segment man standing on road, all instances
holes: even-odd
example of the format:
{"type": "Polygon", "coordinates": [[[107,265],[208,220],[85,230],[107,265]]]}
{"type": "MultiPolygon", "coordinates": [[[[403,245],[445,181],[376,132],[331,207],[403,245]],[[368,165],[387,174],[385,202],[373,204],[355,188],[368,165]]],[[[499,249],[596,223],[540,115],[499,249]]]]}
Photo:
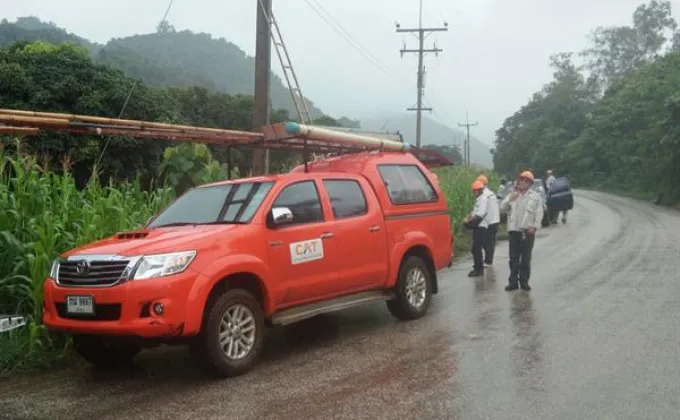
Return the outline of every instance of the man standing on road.
{"type": "Polygon", "coordinates": [[[545,186],[546,192],[550,190],[552,184],[555,179],[555,178],[553,175],[553,171],[549,169],[546,172],[545,186]]]}
{"type": "Polygon", "coordinates": [[[507,222],[509,237],[509,259],[510,271],[509,284],[504,290],[509,291],[516,290],[520,287],[526,291],[530,291],[529,281],[531,270],[531,260],[536,231],[540,228],[543,215],[543,203],[540,195],[530,188],[534,180],[534,174],[529,171],[524,171],[519,175],[517,186],[501,203],[500,208],[508,211],[507,222]]]}
{"type": "Polygon", "coordinates": [[[496,194],[488,188],[488,179],[484,174],[480,174],[477,179],[477,181],[481,181],[485,187],[483,193],[487,198],[487,212],[486,221],[488,225],[486,238],[483,245],[484,255],[484,264],[487,266],[492,266],[496,242],[496,237],[500,220],[500,212],[498,200],[496,194]]]}
{"type": "Polygon", "coordinates": [[[467,217],[466,222],[468,226],[472,228],[473,240],[471,251],[473,255],[474,263],[473,270],[468,273],[468,277],[478,277],[484,274],[484,263],[483,248],[487,238],[487,229],[488,225],[487,221],[488,201],[487,196],[484,192],[484,183],[480,180],[475,180],[472,185],[472,189],[473,193],[476,197],[475,205],[471,214],[467,217]]]}

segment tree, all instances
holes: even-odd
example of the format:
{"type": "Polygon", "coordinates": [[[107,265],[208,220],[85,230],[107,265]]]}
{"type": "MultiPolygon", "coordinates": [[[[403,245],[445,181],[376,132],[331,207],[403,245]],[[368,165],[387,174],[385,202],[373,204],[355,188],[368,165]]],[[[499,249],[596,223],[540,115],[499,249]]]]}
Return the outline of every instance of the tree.
{"type": "Polygon", "coordinates": [[[173,33],[177,31],[176,30],[167,20],[163,20],[157,25],[156,32],[156,33],[161,34],[173,33]]]}
{"type": "Polygon", "coordinates": [[[586,80],[572,60],[572,54],[562,53],[553,55],[550,59],[553,70],[553,81],[543,87],[541,91],[536,93],[530,101],[511,117],[507,118],[501,128],[496,131],[496,139],[493,154],[495,169],[501,172],[513,173],[522,168],[530,167],[539,172],[549,168],[565,173],[570,171],[569,165],[568,144],[579,136],[587,123],[588,115],[596,99],[597,83],[591,78],[586,80]]]}
{"type": "Polygon", "coordinates": [[[602,84],[603,88],[607,88],[617,81],[629,76],[646,64],[657,58],[663,47],[668,41],[677,27],[677,23],[672,16],[670,1],[651,0],[648,4],[639,5],[633,14],[633,26],[626,26],[602,27],[596,29],[591,36],[593,45],[581,53],[589,60],[585,67],[598,77],[602,84]]]}

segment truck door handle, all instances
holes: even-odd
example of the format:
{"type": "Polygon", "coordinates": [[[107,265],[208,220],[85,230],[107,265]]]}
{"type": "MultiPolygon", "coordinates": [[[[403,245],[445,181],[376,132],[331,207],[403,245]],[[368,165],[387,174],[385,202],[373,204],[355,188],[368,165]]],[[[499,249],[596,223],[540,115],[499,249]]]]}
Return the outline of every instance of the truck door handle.
{"type": "Polygon", "coordinates": [[[272,241],[268,243],[270,244],[269,245],[273,247],[278,247],[283,245],[283,241],[272,241]]]}
{"type": "Polygon", "coordinates": [[[368,229],[371,232],[376,232],[380,230],[380,226],[379,226],[375,225],[377,226],[373,226],[368,229]]]}
{"type": "Polygon", "coordinates": [[[321,239],[329,239],[333,237],[334,235],[335,234],[328,232],[324,232],[326,233],[322,233],[320,236],[321,239]]]}

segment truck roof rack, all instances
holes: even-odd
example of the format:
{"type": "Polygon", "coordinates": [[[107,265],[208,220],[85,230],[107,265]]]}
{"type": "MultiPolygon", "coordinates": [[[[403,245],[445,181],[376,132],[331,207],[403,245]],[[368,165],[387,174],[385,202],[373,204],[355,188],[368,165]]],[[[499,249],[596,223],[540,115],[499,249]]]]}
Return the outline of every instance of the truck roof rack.
{"type": "Polygon", "coordinates": [[[309,153],[343,154],[370,151],[397,152],[407,152],[413,154],[427,167],[437,167],[453,165],[452,161],[442,154],[432,150],[414,147],[401,141],[337,130],[331,128],[288,122],[272,124],[264,127],[261,133],[134,120],[120,119],[84,115],[42,112],[8,109],[0,109],[0,134],[14,134],[24,136],[38,135],[43,131],[65,132],[78,135],[106,135],[130,137],[140,139],[151,139],[210,143],[238,147],[251,147],[278,150],[288,150],[309,153]]]}

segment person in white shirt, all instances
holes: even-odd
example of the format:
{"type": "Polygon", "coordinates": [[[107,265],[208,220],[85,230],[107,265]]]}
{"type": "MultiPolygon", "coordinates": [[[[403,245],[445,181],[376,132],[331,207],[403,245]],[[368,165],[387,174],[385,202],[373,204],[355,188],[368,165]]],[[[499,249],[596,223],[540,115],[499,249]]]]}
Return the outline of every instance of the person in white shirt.
{"type": "Polygon", "coordinates": [[[483,182],[484,188],[483,192],[487,197],[487,221],[488,225],[487,230],[487,235],[483,245],[484,257],[484,264],[487,266],[492,266],[496,242],[496,237],[500,220],[500,210],[498,200],[496,194],[488,188],[488,179],[484,174],[480,174],[476,180],[483,182]]]}
{"type": "Polygon", "coordinates": [[[552,170],[548,169],[546,172],[546,176],[545,183],[546,191],[549,191],[553,182],[555,179],[554,175],[552,170]]]}
{"type": "Polygon", "coordinates": [[[525,171],[520,174],[516,188],[501,201],[500,208],[508,211],[507,222],[509,237],[509,259],[510,271],[509,284],[504,290],[509,291],[516,290],[520,287],[526,291],[531,290],[529,283],[531,271],[531,260],[536,231],[540,228],[543,215],[543,206],[542,199],[539,194],[530,188],[534,180],[534,174],[529,171],[525,171]]]}
{"type": "Polygon", "coordinates": [[[484,183],[480,180],[475,180],[472,185],[472,189],[473,193],[476,197],[474,208],[466,220],[467,225],[473,228],[473,240],[471,252],[472,252],[474,263],[473,269],[468,274],[469,277],[476,277],[483,276],[484,272],[484,264],[483,248],[486,241],[488,224],[487,220],[488,202],[488,197],[484,192],[484,183]]]}

